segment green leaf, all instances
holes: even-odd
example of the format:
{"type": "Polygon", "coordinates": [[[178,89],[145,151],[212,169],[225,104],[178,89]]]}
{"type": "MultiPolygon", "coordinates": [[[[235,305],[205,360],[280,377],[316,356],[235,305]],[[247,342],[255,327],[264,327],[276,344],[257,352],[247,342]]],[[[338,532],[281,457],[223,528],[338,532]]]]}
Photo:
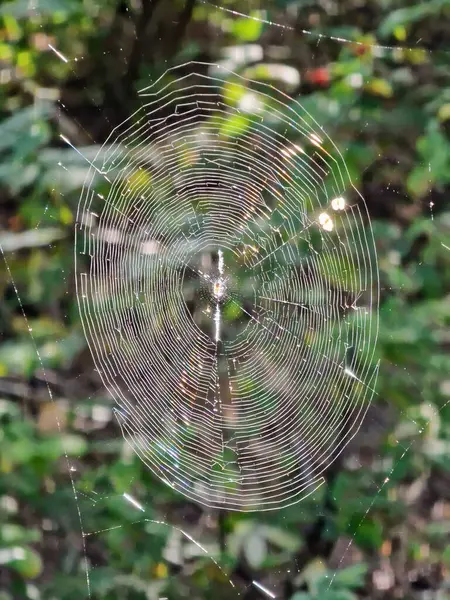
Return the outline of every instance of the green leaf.
{"type": "Polygon", "coordinates": [[[267,543],[259,529],[254,529],[246,538],[243,545],[243,552],[248,563],[252,568],[257,569],[262,565],[267,555],[267,543]]]}
{"type": "Polygon", "coordinates": [[[79,435],[71,434],[67,434],[63,436],[48,437],[40,441],[36,448],[36,454],[47,460],[55,460],[66,454],[69,456],[79,456],[85,454],[88,450],[86,439],[79,435]]]}
{"type": "MultiPolygon", "coordinates": [[[[249,42],[256,41],[260,36],[262,32],[263,28],[263,22],[250,18],[244,17],[238,19],[234,21],[232,31],[234,35],[239,41],[244,42],[249,42]]],[[[251,16],[257,17],[257,13],[251,13],[251,16]]]]}
{"type": "MultiPolygon", "coordinates": [[[[0,125],[0,152],[7,150],[17,150],[17,145],[28,143],[28,139],[35,136],[42,136],[42,132],[40,128],[42,121],[50,116],[51,112],[51,107],[46,105],[38,110],[34,107],[28,107],[17,111],[11,116],[3,121],[0,125]]],[[[48,137],[44,139],[41,137],[39,139],[44,142],[48,137]]]]}
{"type": "Polygon", "coordinates": [[[264,537],[272,544],[279,547],[280,549],[292,552],[297,551],[301,545],[301,541],[298,536],[292,532],[286,531],[282,528],[265,525],[262,529],[264,537]]]}
{"type": "Polygon", "coordinates": [[[228,104],[233,105],[237,104],[244,96],[248,91],[247,86],[243,84],[238,81],[229,81],[225,82],[222,90],[222,94],[225,100],[228,104]]]}
{"type": "Polygon", "coordinates": [[[26,340],[22,341],[16,339],[16,341],[6,342],[0,346],[0,363],[6,370],[8,374],[18,374],[28,376],[32,373],[39,363],[35,348],[34,348],[31,340],[26,340]]]}
{"type": "Polygon", "coordinates": [[[442,555],[442,559],[444,563],[447,567],[450,566],[450,544],[448,544],[442,555]]]}
{"type": "Polygon", "coordinates": [[[384,37],[388,36],[394,33],[397,28],[403,26],[407,26],[432,15],[437,15],[446,7],[450,6],[450,0],[428,0],[424,2],[416,3],[412,6],[397,9],[390,13],[381,23],[378,30],[380,35],[384,37]]]}
{"type": "Polygon", "coordinates": [[[247,131],[250,126],[250,122],[249,118],[242,114],[233,114],[220,126],[219,134],[224,137],[237,137],[243,135],[247,131]]]}
{"type": "Polygon", "coordinates": [[[15,545],[38,542],[41,538],[40,532],[36,529],[26,529],[23,527],[14,523],[6,523],[0,527],[0,538],[3,544],[10,545],[15,545]]]}
{"type": "Polygon", "coordinates": [[[43,246],[47,246],[51,243],[64,237],[65,233],[62,229],[54,228],[47,228],[45,229],[34,229],[17,233],[7,232],[0,234],[0,244],[4,252],[13,252],[25,248],[30,248],[43,246]]]}
{"type": "Polygon", "coordinates": [[[383,527],[379,522],[367,517],[362,517],[362,523],[360,515],[356,515],[351,519],[348,531],[354,538],[356,543],[361,547],[365,549],[373,549],[381,547],[383,540],[383,527]]]}
{"type": "Polygon", "coordinates": [[[28,0],[15,0],[7,3],[0,7],[0,16],[5,15],[10,15],[18,19],[25,18],[29,18],[34,15],[50,16],[56,13],[61,13],[67,15],[77,12],[79,9],[79,5],[73,0],[39,0],[34,9],[28,0]]]}
{"type": "Polygon", "coordinates": [[[228,321],[233,321],[237,319],[242,316],[243,312],[240,306],[235,302],[228,302],[225,306],[223,311],[224,319],[228,321]]]}
{"type": "Polygon", "coordinates": [[[364,584],[364,579],[368,569],[367,565],[363,563],[359,563],[337,571],[334,576],[333,585],[345,587],[352,589],[360,587],[364,584]]]}
{"type": "Polygon", "coordinates": [[[37,577],[41,572],[43,566],[41,556],[29,547],[16,546],[14,547],[0,550],[0,564],[8,566],[27,579],[31,579],[37,577]]]}

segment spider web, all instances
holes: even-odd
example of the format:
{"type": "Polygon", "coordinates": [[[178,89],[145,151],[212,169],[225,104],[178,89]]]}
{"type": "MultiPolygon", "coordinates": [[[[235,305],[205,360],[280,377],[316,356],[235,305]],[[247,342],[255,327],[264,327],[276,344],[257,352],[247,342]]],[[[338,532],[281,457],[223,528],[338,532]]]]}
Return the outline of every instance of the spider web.
{"type": "Polygon", "coordinates": [[[371,306],[378,293],[375,251],[363,200],[350,206],[344,197],[349,181],[341,154],[300,104],[271,86],[247,80],[218,66],[191,62],[172,71],[140,94],[143,106],[114,131],[93,164],[79,204],[77,219],[77,293],[85,333],[101,378],[116,400],[118,420],[128,443],[156,475],[188,497],[208,506],[239,510],[262,510],[287,506],[314,491],[323,480],[321,474],[356,432],[372,395],[376,372],[372,362],[377,332],[377,310],[371,306]]]}

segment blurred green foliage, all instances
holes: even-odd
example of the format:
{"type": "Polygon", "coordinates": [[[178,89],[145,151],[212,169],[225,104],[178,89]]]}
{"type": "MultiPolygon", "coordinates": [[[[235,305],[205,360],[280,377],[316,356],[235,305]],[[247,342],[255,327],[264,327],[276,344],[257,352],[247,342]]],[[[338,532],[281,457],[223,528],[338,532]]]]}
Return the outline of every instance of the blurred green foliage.
{"type": "MultiPolygon", "coordinates": [[[[450,0],[321,2],[313,0],[270,0],[244,3],[228,0],[222,6],[257,18],[237,16],[203,2],[134,2],[62,0],[9,0],[0,6],[0,241],[6,262],[0,273],[0,345],[0,600],[24,599],[69,600],[90,597],[100,600],[155,598],[235,598],[237,593],[214,560],[236,581],[245,599],[266,597],[251,582],[256,579],[282,599],[353,600],[357,598],[448,598],[450,562],[450,375],[450,203],[450,52],[443,47],[450,35],[450,0]],[[367,201],[377,248],[381,282],[379,346],[376,353],[381,365],[376,397],[361,431],[315,495],[283,512],[260,515],[212,514],[192,506],[153,477],[123,443],[112,408],[91,365],[78,317],[73,284],[73,223],[78,197],[90,164],[61,140],[62,133],[91,161],[111,130],[136,108],[136,91],[161,75],[168,66],[193,59],[213,61],[226,59],[228,67],[248,77],[270,82],[296,97],[332,138],[343,154],[352,179],[367,201]],[[145,513],[123,500],[125,492],[139,499],[145,513]],[[290,66],[299,77],[295,82],[279,65],[290,66]],[[179,530],[200,541],[201,548],[179,530]],[[68,59],[61,60],[50,46],[68,59]]],[[[244,117],[223,124],[223,136],[234,136],[246,130],[244,117]]],[[[232,81],[225,83],[229,100],[239,100],[240,88],[232,81]]]]}

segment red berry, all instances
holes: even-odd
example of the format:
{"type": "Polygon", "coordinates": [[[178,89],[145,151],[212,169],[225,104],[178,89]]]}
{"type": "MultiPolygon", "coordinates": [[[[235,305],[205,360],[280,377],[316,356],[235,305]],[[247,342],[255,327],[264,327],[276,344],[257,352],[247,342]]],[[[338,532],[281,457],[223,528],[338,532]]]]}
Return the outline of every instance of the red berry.
{"type": "Polygon", "coordinates": [[[316,69],[308,71],[306,74],[307,81],[317,86],[322,87],[326,87],[330,82],[330,73],[326,67],[321,67],[316,69]]]}
{"type": "Polygon", "coordinates": [[[370,49],[370,45],[365,43],[359,43],[357,44],[353,44],[352,46],[353,50],[353,54],[356,56],[362,56],[366,54],[370,49]]]}

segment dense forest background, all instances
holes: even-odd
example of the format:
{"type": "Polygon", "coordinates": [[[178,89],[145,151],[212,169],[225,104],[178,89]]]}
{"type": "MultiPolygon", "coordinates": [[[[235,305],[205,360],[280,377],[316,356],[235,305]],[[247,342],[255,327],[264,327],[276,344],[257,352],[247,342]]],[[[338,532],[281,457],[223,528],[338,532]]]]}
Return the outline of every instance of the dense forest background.
{"type": "Polygon", "coordinates": [[[221,0],[219,7],[201,0],[3,0],[0,6],[0,247],[3,255],[0,276],[0,599],[47,600],[232,599],[341,600],[378,599],[443,600],[450,597],[450,328],[450,0],[221,0]],[[244,514],[211,510],[188,501],[155,478],[125,444],[113,413],[113,404],[95,371],[81,328],[74,290],[74,220],[78,199],[91,161],[112,130],[138,107],[137,91],[158,79],[169,67],[190,61],[225,62],[231,70],[275,85],[300,101],[333,139],[343,155],[353,182],[367,202],[378,255],[381,290],[379,344],[380,370],[375,397],[360,432],[326,474],[326,485],[305,501],[278,512],[244,514]],[[124,500],[124,493],[138,499],[143,512],[124,500]],[[84,158],[65,143],[62,135],[83,152],[84,158]]]}

